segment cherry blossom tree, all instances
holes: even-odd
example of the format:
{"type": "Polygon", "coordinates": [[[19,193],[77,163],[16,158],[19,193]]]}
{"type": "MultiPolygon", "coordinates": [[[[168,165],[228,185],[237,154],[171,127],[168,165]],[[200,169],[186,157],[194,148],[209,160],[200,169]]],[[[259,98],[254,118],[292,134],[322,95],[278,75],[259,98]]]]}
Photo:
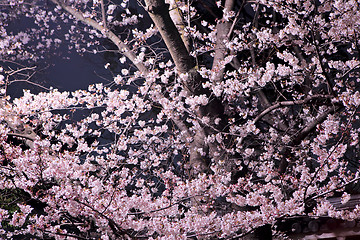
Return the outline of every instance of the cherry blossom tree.
{"type": "Polygon", "coordinates": [[[2,63],[0,81],[2,88],[0,136],[0,223],[0,236],[6,238],[20,237],[73,239],[239,239],[265,229],[269,237],[285,238],[288,229],[281,229],[281,222],[300,216],[315,218],[323,216],[348,220],[358,219],[360,208],[338,211],[327,199],[332,196],[341,196],[344,204],[356,190],[359,179],[359,77],[360,15],[359,2],[354,0],[297,0],[216,1],[148,0],[141,1],[79,0],[21,1],[1,0],[0,52],[2,63]],[[12,100],[5,90],[11,82],[25,76],[28,81],[33,67],[9,68],[8,61],[36,63],[46,51],[54,51],[62,41],[80,52],[113,51],[122,70],[114,74],[113,83],[89,85],[88,89],[67,92],[51,89],[35,94],[25,89],[23,97],[12,100]],[[35,26],[16,33],[8,29],[10,21],[22,18],[31,19],[35,26]],[[69,27],[64,40],[55,35],[58,24],[69,27]],[[104,41],[112,44],[112,49],[104,49],[104,41]]]}

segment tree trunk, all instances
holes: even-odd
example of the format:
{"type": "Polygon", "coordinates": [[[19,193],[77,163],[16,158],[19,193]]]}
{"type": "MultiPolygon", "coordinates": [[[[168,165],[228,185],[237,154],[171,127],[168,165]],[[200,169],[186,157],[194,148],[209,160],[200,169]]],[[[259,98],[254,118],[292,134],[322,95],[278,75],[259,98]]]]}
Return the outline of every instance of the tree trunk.
{"type": "MultiPolygon", "coordinates": [[[[210,118],[210,122],[213,122],[215,119],[223,114],[223,107],[220,101],[210,96],[210,92],[202,87],[203,78],[202,78],[195,68],[196,64],[195,59],[189,54],[180,34],[170,16],[169,11],[169,5],[163,0],[145,0],[147,10],[149,14],[159,31],[169,51],[179,73],[189,74],[183,84],[188,96],[193,96],[205,94],[210,98],[207,106],[199,108],[196,112],[197,118],[201,119],[206,116],[210,118]]],[[[193,136],[193,141],[190,147],[190,166],[193,176],[200,172],[205,172],[209,171],[208,164],[208,160],[214,157],[217,147],[215,144],[206,144],[204,140],[208,134],[212,132],[209,128],[204,126],[196,131],[193,136]],[[199,152],[200,148],[208,156],[205,156],[199,152]]]]}

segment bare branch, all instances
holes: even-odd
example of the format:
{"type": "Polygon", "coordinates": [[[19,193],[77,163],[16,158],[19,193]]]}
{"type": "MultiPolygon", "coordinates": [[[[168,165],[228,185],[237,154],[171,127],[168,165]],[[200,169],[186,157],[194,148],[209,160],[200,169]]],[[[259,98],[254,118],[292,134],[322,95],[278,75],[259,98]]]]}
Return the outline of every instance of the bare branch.
{"type": "Polygon", "coordinates": [[[28,70],[32,70],[36,69],[36,66],[32,66],[34,67],[23,67],[19,69],[8,72],[8,76],[9,75],[11,76],[24,71],[28,70]]]}
{"type": "Polygon", "coordinates": [[[100,1],[101,5],[101,9],[102,17],[103,25],[106,29],[107,28],[106,17],[104,2],[103,0],[100,1]]]}

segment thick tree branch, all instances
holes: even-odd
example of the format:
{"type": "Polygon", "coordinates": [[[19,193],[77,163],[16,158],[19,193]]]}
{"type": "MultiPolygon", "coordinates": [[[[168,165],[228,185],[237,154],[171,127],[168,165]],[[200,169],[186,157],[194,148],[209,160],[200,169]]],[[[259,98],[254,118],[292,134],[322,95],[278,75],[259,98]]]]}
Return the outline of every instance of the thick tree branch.
{"type": "Polygon", "coordinates": [[[145,0],[147,10],[149,14],[159,31],[175,63],[177,70],[182,73],[187,73],[195,67],[195,61],[189,54],[179,32],[176,27],[170,16],[169,11],[169,5],[163,0],[145,0]]]}
{"type": "MultiPolygon", "coordinates": [[[[224,68],[221,63],[224,59],[228,51],[227,52],[226,42],[229,38],[231,36],[228,36],[231,30],[233,24],[224,16],[221,20],[218,21],[216,28],[217,33],[216,34],[216,42],[215,53],[213,61],[212,70],[216,73],[213,80],[216,82],[221,82],[223,78],[224,72],[224,68]]],[[[226,0],[224,8],[226,13],[232,11],[235,5],[236,0],[226,0]]]]}
{"type": "MultiPolygon", "coordinates": [[[[182,39],[176,27],[169,14],[168,6],[164,0],[145,0],[147,11],[158,29],[175,63],[177,70],[181,73],[188,74],[187,78],[183,83],[186,90],[189,96],[196,95],[205,94],[210,98],[209,103],[206,107],[203,107],[196,111],[196,115],[200,118],[208,115],[212,120],[214,119],[223,113],[223,108],[219,100],[210,97],[210,93],[202,87],[202,78],[195,68],[196,64],[194,58],[190,56],[182,39]]],[[[205,140],[209,130],[204,125],[192,135],[193,141],[190,147],[190,165],[193,175],[199,172],[208,172],[208,157],[215,159],[220,158],[215,156],[218,147],[214,144],[206,144],[204,140],[205,140]]]]}
{"type": "MultiPolygon", "coordinates": [[[[142,61],[138,61],[137,55],[114,33],[94,20],[90,18],[85,18],[83,13],[67,5],[61,0],[50,0],[54,3],[58,5],[75,18],[79,20],[85,24],[92,27],[97,30],[101,32],[118,47],[119,51],[131,61],[138,69],[141,73],[145,76],[150,73],[148,69],[142,61]]],[[[190,133],[184,122],[175,116],[172,120],[177,126],[180,130],[190,136],[190,133]]],[[[164,96],[160,95],[159,97],[160,99],[164,96]]]]}
{"type": "MultiPolygon", "coordinates": [[[[164,0],[148,0],[146,2],[149,13],[159,30],[170,52],[179,72],[184,73],[189,73],[190,81],[194,81],[189,84],[191,89],[189,92],[196,92],[200,84],[196,82],[200,80],[198,72],[193,69],[195,66],[195,61],[189,54],[176,27],[170,18],[168,6],[165,4],[164,0]]],[[[60,6],[71,15],[91,27],[100,31],[114,43],[115,43],[118,48],[142,73],[146,77],[149,71],[143,62],[137,60],[136,54],[111,31],[92,19],[83,17],[83,13],[67,5],[63,1],[57,0],[50,0],[60,6]]],[[[191,170],[195,172],[203,172],[207,171],[208,167],[204,158],[198,150],[205,149],[204,140],[206,135],[203,129],[198,130],[194,136],[184,122],[184,121],[175,115],[171,119],[182,132],[186,138],[193,138],[193,142],[189,148],[190,158],[191,170]]],[[[160,93],[159,93],[159,100],[165,97],[160,93]]]]}
{"type": "Polygon", "coordinates": [[[331,114],[338,111],[342,107],[340,106],[332,106],[326,111],[319,115],[316,119],[309,123],[309,124],[296,134],[296,135],[291,141],[286,149],[284,154],[279,165],[279,173],[283,174],[286,171],[288,164],[287,158],[291,155],[291,151],[290,151],[289,147],[298,145],[304,139],[315,129],[317,125],[325,121],[329,114],[331,114]]]}
{"type": "Polygon", "coordinates": [[[313,100],[331,99],[334,96],[330,95],[324,95],[319,94],[315,95],[309,96],[308,97],[302,100],[286,101],[279,102],[271,106],[270,106],[260,113],[254,120],[255,124],[257,122],[266,115],[272,111],[276,109],[284,106],[288,106],[299,105],[308,103],[313,100]]]}
{"type": "Polygon", "coordinates": [[[186,36],[185,32],[185,28],[186,26],[182,15],[176,0],[166,0],[166,3],[168,3],[170,7],[170,11],[169,12],[170,16],[174,23],[176,25],[179,32],[184,43],[187,49],[189,53],[191,49],[190,43],[190,40],[188,36],[186,36]]]}
{"type": "MultiPolygon", "coordinates": [[[[159,31],[175,63],[177,70],[181,73],[188,74],[188,79],[184,82],[184,86],[189,95],[209,94],[203,89],[201,83],[202,79],[200,75],[195,69],[195,62],[194,58],[190,56],[176,26],[173,22],[169,14],[169,9],[164,0],[146,0],[146,8],[159,31]]],[[[205,128],[198,129],[193,135],[182,119],[173,115],[172,120],[181,131],[188,137],[194,139],[189,148],[190,160],[190,166],[192,173],[204,172],[208,172],[208,164],[206,158],[202,152],[208,153],[211,158],[214,154],[215,149],[216,151],[216,146],[207,146],[204,141],[207,135],[205,128]]],[[[94,20],[90,18],[85,18],[83,13],[59,0],[50,0],[58,5],[75,18],[101,32],[118,47],[121,53],[125,55],[142,73],[145,78],[149,71],[143,62],[137,60],[136,54],[117,36],[111,31],[94,20]]],[[[197,114],[200,118],[206,115],[210,115],[214,119],[222,113],[223,109],[221,103],[215,99],[211,99],[208,107],[197,110],[197,114]]],[[[159,93],[159,100],[165,97],[159,93]]]]}
{"type": "Polygon", "coordinates": [[[303,139],[305,139],[308,134],[314,130],[316,126],[326,120],[330,113],[331,114],[336,112],[342,108],[342,106],[332,106],[326,111],[321,114],[314,120],[310,123],[297,134],[295,138],[293,138],[292,143],[294,145],[300,144],[303,139]]]}

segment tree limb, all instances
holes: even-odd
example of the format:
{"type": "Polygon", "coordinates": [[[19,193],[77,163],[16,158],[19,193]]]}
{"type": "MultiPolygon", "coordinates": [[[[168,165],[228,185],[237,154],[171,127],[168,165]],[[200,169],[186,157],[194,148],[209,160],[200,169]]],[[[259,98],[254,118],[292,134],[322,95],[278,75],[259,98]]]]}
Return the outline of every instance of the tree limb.
{"type": "Polygon", "coordinates": [[[147,68],[142,61],[137,61],[137,55],[114,33],[94,20],[93,19],[84,17],[84,14],[81,12],[64,3],[63,1],[59,0],[50,0],[54,3],[59,6],[71,15],[80,21],[89,26],[90,26],[99,31],[103,34],[117,46],[120,52],[130,60],[138,69],[143,75],[145,75],[149,72],[147,68]]]}
{"type": "Polygon", "coordinates": [[[103,26],[106,28],[107,28],[106,17],[104,2],[104,0],[102,0],[100,1],[101,5],[101,9],[102,15],[103,26]]]}
{"type": "Polygon", "coordinates": [[[131,237],[131,234],[125,229],[121,228],[121,226],[114,221],[114,220],[107,216],[103,213],[99,211],[90,205],[79,200],[75,199],[72,199],[76,202],[85,206],[89,208],[96,213],[107,220],[111,229],[117,237],[125,236],[130,237],[131,237]]]}
{"type": "MultiPolygon", "coordinates": [[[[314,130],[316,126],[324,121],[325,121],[329,114],[331,114],[338,111],[342,107],[340,106],[332,106],[326,111],[321,114],[314,120],[301,130],[291,141],[289,145],[290,146],[294,146],[300,144],[303,139],[305,139],[308,134],[314,130]]],[[[279,173],[283,174],[286,170],[288,163],[287,158],[291,153],[288,147],[287,147],[280,162],[279,167],[279,173]]]]}
{"type": "MultiPolygon", "coordinates": [[[[196,70],[193,70],[195,63],[194,59],[189,54],[176,27],[172,21],[169,14],[168,5],[165,4],[164,0],[147,0],[146,2],[149,13],[159,30],[170,52],[179,72],[184,73],[192,72],[190,78],[194,81],[198,81],[195,75],[199,75],[196,70]]],[[[100,31],[116,45],[121,53],[125,55],[142,73],[146,77],[149,71],[143,62],[137,60],[136,54],[117,36],[113,32],[101,25],[93,19],[84,17],[83,13],[67,5],[62,0],[50,0],[54,3],[60,6],[71,15],[85,24],[94,28],[100,31]]],[[[198,131],[195,135],[190,132],[184,121],[174,114],[171,119],[185,136],[187,138],[194,138],[193,142],[190,147],[190,158],[191,168],[198,169],[202,172],[206,171],[207,167],[203,158],[199,153],[198,149],[206,147],[203,144],[205,137],[205,133],[202,131],[198,131]]],[[[159,94],[158,99],[166,98],[160,93],[159,94]]],[[[202,85],[200,84],[190,83],[193,85],[202,85]]],[[[158,102],[163,105],[161,101],[158,102]]]]}
{"type": "Polygon", "coordinates": [[[169,5],[163,0],[145,0],[147,10],[151,18],[158,29],[175,63],[177,70],[182,73],[186,73],[195,67],[195,61],[189,54],[184,43],[181,38],[181,36],[170,16],[169,11],[169,5]]]}
{"type": "MultiPolygon", "coordinates": [[[[97,30],[101,32],[118,47],[119,51],[131,61],[145,77],[149,73],[148,69],[142,61],[138,61],[137,55],[117,36],[111,31],[94,20],[90,18],[84,18],[83,13],[67,5],[61,0],[50,0],[54,3],[58,5],[71,15],[85,24],[92,27],[97,30]]],[[[186,132],[189,136],[190,133],[183,121],[176,117],[172,118],[173,121],[181,131],[186,132]]],[[[160,98],[164,97],[161,94],[159,97],[160,98]]]]}
{"type": "MultiPolygon", "coordinates": [[[[195,68],[196,64],[195,60],[189,53],[176,27],[169,14],[169,8],[164,0],[146,0],[146,9],[159,31],[169,51],[178,71],[181,73],[188,74],[188,80],[183,82],[184,86],[189,96],[192,95],[206,94],[210,96],[203,88],[201,83],[202,79],[200,75],[195,68]]],[[[94,20],[90,18],[85,18],[83,13],[59,0],[50,0],[54,3],[58,5],[75,18],[87,25],[101,32],[118,47],[119,51],[127,57],[137,67],[144,77],[150,73],[144,63],[137,60],[136,54],[117,36],[111,31],[94,20]]],[[[194,139],[189,148],[191,169],[199,169],[194,172],[204,172],[208,171],[208,166],[204,157],[199,152],[200,148],[207,152],[208,147],[204,140],[207,134],[204,128],[198,129],[195,133],[191,133],[183,120],[173,114],[172,120],[176,125],[187,137],[194,139]]],[[[198,109],[197,114],[200,118],[206,115],[210,115],[215,119],[222,111],[222,105],[216,99],[212,99],[206,109],[198,109]]],[[[166,97],[161,93],[159,93],[158,100],[166,97]]]]}
{"type": "Polygon", "coordinates": [[[334,96],[330,95],[324,95],[319,94],[315,95],[309,96],[302,100],[285,101],[279,102],[271,106],[270,106],[263,111],[254,119],[254,123],[258,122],[260,119],[272,111],[278,108],[285,106],[291,106],[296,105],[305,104],[313,100],[326,99],[330,99],[334,96]]]}
{"type": "MultiPolygon", "coordinates": [[[[226,42],[229,38],[228,36],[231,30],[233,24],[227,19],[223,17],[222,19],[218,21],[216,28],[217,33],[216,34],[216,38],[215,53],[213,61],[212,70],[212,71],[216,73],[213,80],[216,82],[221,82],[223,78],[224,72],[224,68],[221,63],[224,59],[227,53],[227,48],[225,44],[226,42]]],[[[227,11],[232,11],[235,5],[236,0],[226,0],[225,3],[224,9],[227,11]]]]}
{"type": "MultiPolygon", "coordinates": [[[[191,49],[190,43],[190,40],[188,36],[186,36],[185,29],[185,23],[182,15],[176,0],[166,0],[166,3],[168,3],[170,7],[170,9],[169,13],[175,25],[176,25],[179,32],[184,43],[187,49],[189,53],[191,49]]],[[[190,20],[190,15],[188,20],[189,22],[190,20]]]]}

